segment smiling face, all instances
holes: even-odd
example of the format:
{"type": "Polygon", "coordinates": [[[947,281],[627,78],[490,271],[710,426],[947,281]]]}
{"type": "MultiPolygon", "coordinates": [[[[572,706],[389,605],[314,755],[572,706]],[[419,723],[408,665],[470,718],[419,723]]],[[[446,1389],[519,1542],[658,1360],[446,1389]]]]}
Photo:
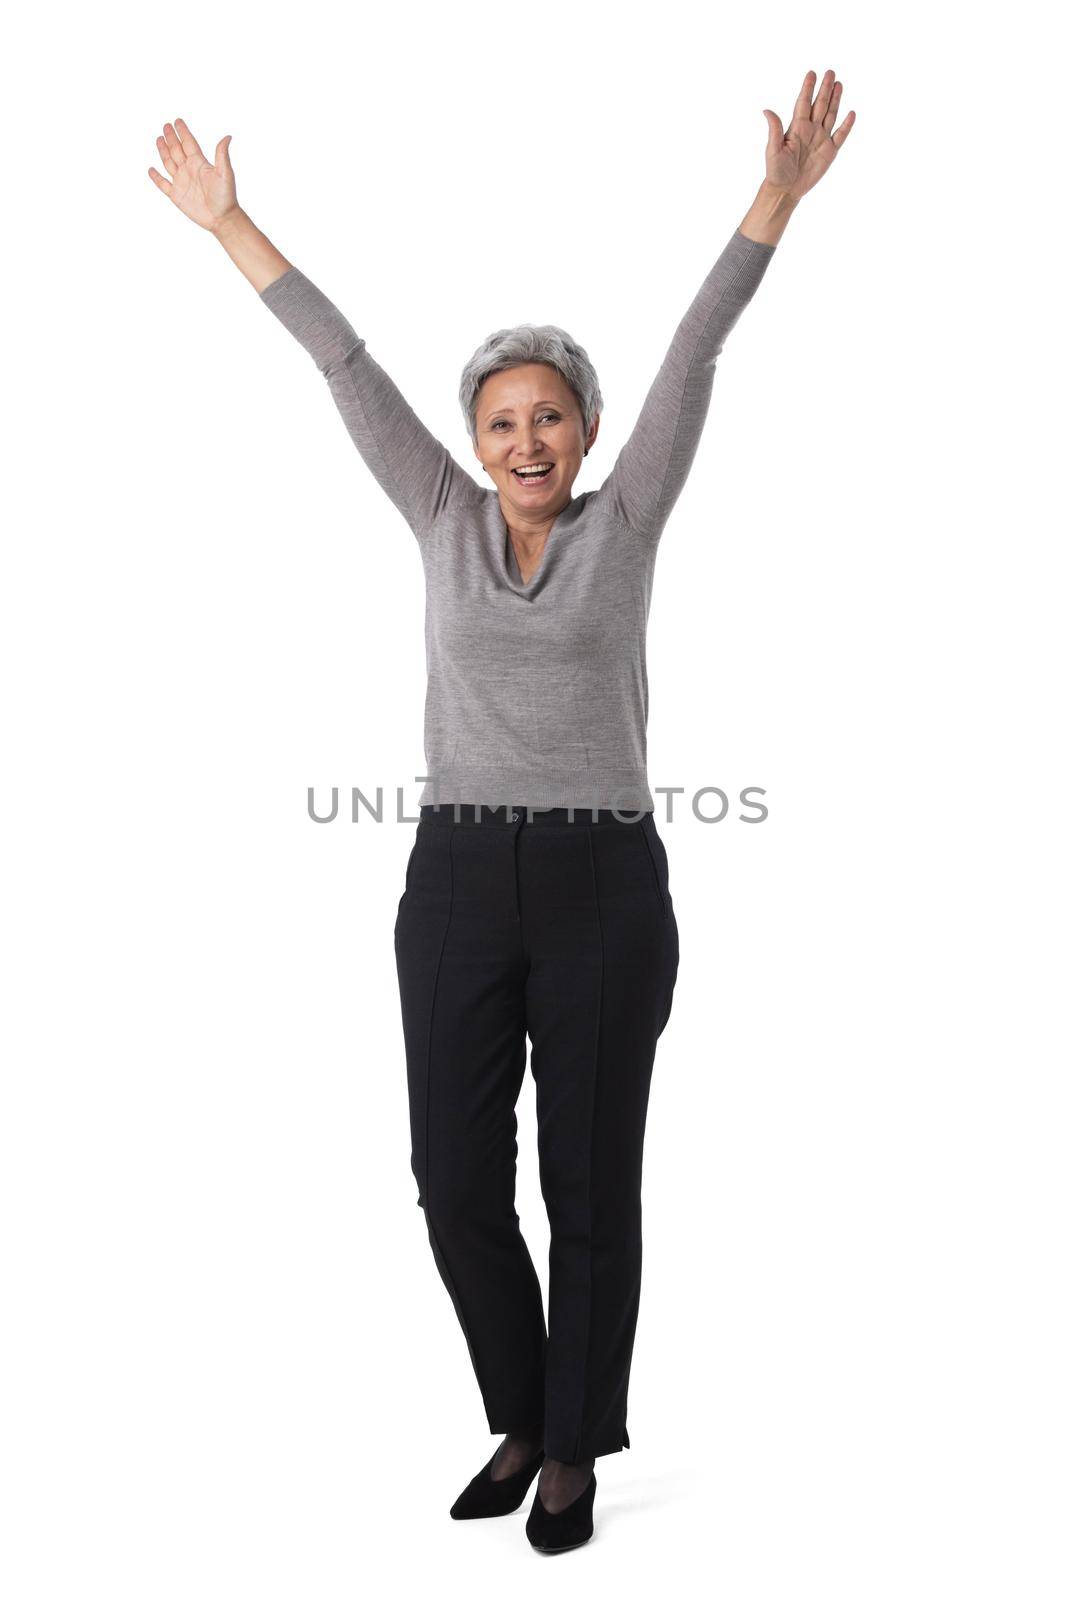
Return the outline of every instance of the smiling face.
{"type": "Polygon", "coordinates": [[[599,415],[595,418],[587,435],[583,428],[581,411],[575,395],[555,368],[542,363],[529,363],[492,374],[482,385],[478,396],[476,457],[487,469],[496,485],[507,524],[532,530],[552,521],[571,500],[571,489],[587,448],[593,444],[599,427],[599,415]],[[548,466],[548,472],[524,477],[518,467],[548,466]]]}

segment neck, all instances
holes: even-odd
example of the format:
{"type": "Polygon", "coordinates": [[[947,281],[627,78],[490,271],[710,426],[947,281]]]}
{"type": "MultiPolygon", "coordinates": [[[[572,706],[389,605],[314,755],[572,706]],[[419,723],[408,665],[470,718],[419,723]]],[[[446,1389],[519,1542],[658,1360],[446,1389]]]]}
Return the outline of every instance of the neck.
{"type": "Polygon", "coordinates": [[[537,542],[547,536],[558,517],[573,502],[569,500],[561,506],[535,513],[526,513],[519,509],[502,504],[501,508],[508,531],[515,538],[536,547],[537,542]]]}

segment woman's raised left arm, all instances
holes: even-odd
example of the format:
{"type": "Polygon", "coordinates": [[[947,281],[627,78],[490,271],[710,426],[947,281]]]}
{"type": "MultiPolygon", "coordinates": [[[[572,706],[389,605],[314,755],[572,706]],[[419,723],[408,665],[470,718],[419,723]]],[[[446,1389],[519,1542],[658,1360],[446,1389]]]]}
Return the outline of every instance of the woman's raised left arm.
{"type": "Polygon", "coordinates": [[[765,178],[751,207],[716,261],[678,327],[635,426],[600,491],[621,521],[645,540],[657,541],[689,474],[707,415],[718,356],[728,335],[757,289],[798,201],[825,174],[852,127],[856,114],[851,110],[836,132],[831,131],[839,109],[842,85],[828,70],[813,104],[815,73],[805,75],[788,132],[773,111],[764,110],[769,124],[765,178]]]}

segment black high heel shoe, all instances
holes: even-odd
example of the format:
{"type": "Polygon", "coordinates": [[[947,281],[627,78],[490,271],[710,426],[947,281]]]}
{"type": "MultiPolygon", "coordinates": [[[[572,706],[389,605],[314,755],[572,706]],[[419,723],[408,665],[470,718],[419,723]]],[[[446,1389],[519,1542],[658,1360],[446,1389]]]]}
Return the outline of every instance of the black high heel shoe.
{"type": "Polygon", "coordinates": [[[559,1512],[553,1513],[546,1509],[537,1491],[526,1525],[527,1537],[532,1545],[543,1553],[557,1553],[574,1548],[590,1540],[594,1530],[592,1511],[596,1488],[595,1469],[586,1487],[578,1497],[559,1512]]]}
{"type": "Polygon", "coordinates": [[[541,1448],[531,1460],[516,1471],[501,1479],[493,1479],[490,1472],[497,1452],[470,1482],[451,1507],[450,1514],[454,1520],[464,1520],[509,1514],[520,1507],[544,1460],[544,1452],[541,1448]]]}

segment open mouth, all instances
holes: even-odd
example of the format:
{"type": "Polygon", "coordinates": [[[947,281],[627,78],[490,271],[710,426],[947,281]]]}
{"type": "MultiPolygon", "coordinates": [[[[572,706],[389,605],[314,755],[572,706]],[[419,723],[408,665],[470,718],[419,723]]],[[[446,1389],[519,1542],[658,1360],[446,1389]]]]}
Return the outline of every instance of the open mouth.
{"type": "Polygon", "coordinates": [[[521,472],[517,469],[512,469],[511,475],[525,487],[537,487],[549,479],[554,469],[554,462],[547,465],[547,470],[541,469],[533,471],[521,472]]]}

